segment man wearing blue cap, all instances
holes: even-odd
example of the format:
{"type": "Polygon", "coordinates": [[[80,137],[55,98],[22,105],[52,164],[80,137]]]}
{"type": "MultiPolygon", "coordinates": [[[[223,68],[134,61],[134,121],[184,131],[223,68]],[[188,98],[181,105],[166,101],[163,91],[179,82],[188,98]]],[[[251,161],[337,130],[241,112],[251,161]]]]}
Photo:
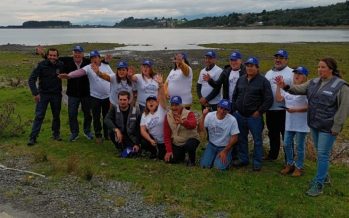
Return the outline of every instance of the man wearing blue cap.
{"type": "Polygon", "coordinates": [[[197,130],[197,121],[195,117],[194,113],[184,108],[182,104],[182,100],[180,96],[172,96],[170,100],[171,106],[171,110],[166,114],[164,122],[164,141],[166,149],[166,153],[164,159],[167,162],[176,163],[184,161],[186,152],[188,155],[188,159],[187,166],[194,166],[196,159],[196,150],[199,144],[200,144],[199,137],[197,130]]]}
{"type": "Polygon", "coordinates": [[[200,162],[201,167],[206,168],[210,168],[214,167],[220,170],[226,170],[230,165],[232,158],[231,151],[232,153],[232,148],[238,140],[239,128],[236,119],[229,113],[231,108],[231,104],[229,100],[223,99],[218,103],[217,111],[211,112],[206,108],[203,112],[203,115],[200,121],[199,128],[201,130],[207,129],[207,134],[209,134],[209,141],[200,162]]]}
{"type": "Polygon", "coordinates": [[[285,124],[285,110],[283,107],[285,106],[284,102],[276,102],[275,95],[277,86],[275,82],[275,78],[281,75],[284,79],[285,83],[288,85],[292,85],[293,75],[293,69],[287,66],[288,62],[288,51],[281,49],[274,54],[274,67],[266,73],[265,77],[267,78],[271,85],[274,98],[274,102],[270,109],[266,113],[266,122],[267,126],[270,145],[270,149],[267,157],[263,159],[270,160],[277,160],[280,148],[280,133],[283,139],[284,138],[285,124]]]}
{"type": "Polygon", "coordinates": [[[239,166],[245,166],[249,164],[248,139],[249,130],[252,135],[254,143],[253,166],[253,170],[257,171],[261,170],[263,153],[263,141],[262,137],[263,125],[263,114],[269,109],[273,102],[273,95],[269,81],[259,73],[259,63],[258,59],[254,57],[250,57],[245,63],[246,69],[246,74],[240,77],[237,82],[233,97],[232,107],[238,122],[240,132],[238,141],[239,159],[238,163],[233,164],[239,166]]]}
{"type": "MultiPolygon", "coordinates": [[[[77,78],[87,75],[90,85],[91,106],[92,110],[94,131],[95,129],[96,143],[98,144],[102,143],[102,129],[101,118],[100,116],[102,111],[103,120],[106,115],[109,109],[109,104],[110,86],[109,82],[104,80],[98,76],[98,72],[102,72],[106,73],[110,76],[114,75],[114,73],[108,64],[102,63],[101,60],[100,53],[96,50],[90,51],[90,56],[91,64],[77,70],[73,71],[68,74],[61,74],[58,76],[62,79],[66,79],[77,78]]],[[[105,139],[109,139],[107,128],[104,124],[103,129],[105,139]]]]}
{"type": "Polygon", "coordinates": [[[218,79],[219,80],[213,80],[210,76],[209,74],[205,74],[203,79],[209,83],[212,87],[217,88],[223,87],[223,99],[227,99],[232,102],[232,97],[235,87],[237,81],[239,77],[245,74],[245,68],[243,64],[242,63],[242,56],[240,52],[238,51],[234,51],[230,56],[230,64],[225,66],[223,71],[220,75],[218,79]]]}
{"type": "Polygon", "coordinates": [[[199,78],[197,84],[197,94],[199,98],[199,101],[202,107],[202,110],[206,108],[206,107],[210,107],[212,111],[217,109],[217,105],[220,100],[222,97],[220,91],[220,87],[214,88],[206,81],[205,82],[204,77],[207,73],[213,80],[218,80],[222,72],[222,69],[216,65],[216,55],[215,51],[208,51],[205,55],[204,64],[205,62],[205,68],[202,69],[199,75],[199,78]]]}

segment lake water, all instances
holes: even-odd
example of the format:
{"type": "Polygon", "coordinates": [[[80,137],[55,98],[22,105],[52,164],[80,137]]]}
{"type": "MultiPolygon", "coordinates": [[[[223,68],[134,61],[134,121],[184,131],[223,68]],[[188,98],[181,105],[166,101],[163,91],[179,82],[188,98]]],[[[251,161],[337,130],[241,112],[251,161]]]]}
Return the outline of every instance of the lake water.
{"type": "Polygon", "coordinates": [[[121,43],[128,46],[117,49],[124,50],[160,50],[167,49],[171,50],[182,49],[202,49],[198,44],[209,43],[245,43],[268,42],[280,43],[295,42],[349,42],[349,29],[331,30],[311,30],[257,29],[234,29],[230,30],[216,29],[129,29],[107,28],[89,28],[87,29],[0,29],[0,44],[6,44],[43,45],[68,43],[89,42],[121,43]]]}

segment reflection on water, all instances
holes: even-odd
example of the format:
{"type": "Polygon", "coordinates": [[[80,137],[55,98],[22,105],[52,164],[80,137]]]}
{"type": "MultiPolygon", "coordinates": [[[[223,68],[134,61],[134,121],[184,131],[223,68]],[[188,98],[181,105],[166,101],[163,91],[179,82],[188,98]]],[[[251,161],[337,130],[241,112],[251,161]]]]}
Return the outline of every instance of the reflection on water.
{"type": "Polygon", "coordinates": [[[13,44],[36,45],[40,44],[44,45],[69,43],[90,42],[118,43],[128,45],[117,50],[160,50],[191,49],[203,49],[197,44],[218,43],[245,43],[268,42],[276,43],[299,42],[349,42],[349,30],[345,29],[335,30],[296,30],[274,29],[232,29],[228,30],[218,29],[129,29],[107,28],[92,28],[90,29],[0,29],[0,44],[13,44]]]}

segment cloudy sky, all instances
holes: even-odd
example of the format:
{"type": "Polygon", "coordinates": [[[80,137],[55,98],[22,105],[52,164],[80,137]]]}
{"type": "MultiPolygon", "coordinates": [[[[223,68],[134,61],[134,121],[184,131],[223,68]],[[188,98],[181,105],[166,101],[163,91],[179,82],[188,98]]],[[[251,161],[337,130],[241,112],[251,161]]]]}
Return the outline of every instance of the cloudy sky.
{"type": "Polygon", "coordinates": [[[136,18],[143,18],[166,17],[181,18],[185,17],[190,19],[207,16],[228,14],[234,12],[260,12],[264,10],[270,11],[276,9],[300,8],[312,6],[322,6],[332,4],[339,2],[345,2],[345,0],[272,0],[171,0],[92,0],[0,0],[0,26],[15,25],[21,25],[24,21],[33,20],[61,20],[70,21],[74,24],[78,24],[85,23],[94,24],[98,23],[111,24],[118,22],[124,18],[132,16],[136,18]]]}

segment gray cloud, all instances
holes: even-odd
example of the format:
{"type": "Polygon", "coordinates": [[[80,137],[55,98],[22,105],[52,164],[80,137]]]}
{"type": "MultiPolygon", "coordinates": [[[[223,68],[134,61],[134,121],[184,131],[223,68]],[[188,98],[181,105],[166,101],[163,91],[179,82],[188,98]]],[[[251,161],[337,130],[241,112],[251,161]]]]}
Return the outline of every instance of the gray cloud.
{"type": "Polygon", "coordinates": [[[28,20],[68,20],[74,23],[105,23],[112,24],[124,18],[132,16],[138,18],[171,17],[181,18],[184,17],[191,18],[205,16],[220,15],[235,12],[261,12],[263,9],[268,11],[277,9],[298,8],[314,6],[334,4],[338,2],[344,2],[344,0],[309,0],[305,1],[293,0],[203,0],[194,0],[190,1],[186,0],[166,1],[168,0],[130,0],[126,1],[114,0],[101,0],[97,1],[77,0],[57,0],[53,1],[37,0],[1,0],[0,7],[0,25],[18,25],[28,20]]]}

